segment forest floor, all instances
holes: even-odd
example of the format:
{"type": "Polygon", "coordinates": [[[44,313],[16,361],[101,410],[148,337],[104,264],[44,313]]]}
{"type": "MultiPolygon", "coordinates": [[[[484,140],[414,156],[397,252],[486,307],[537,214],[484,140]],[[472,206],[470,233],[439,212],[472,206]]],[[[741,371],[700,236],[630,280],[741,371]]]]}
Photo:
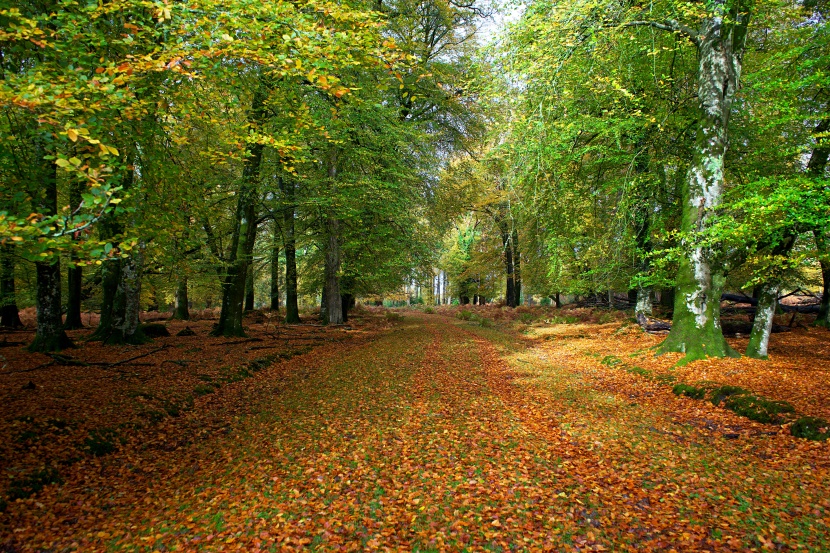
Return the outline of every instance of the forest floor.
{"type": "MultiPolygon", "coordinates": [[[[349,327],[279,327],[262,318],[250,321],[251,342],[206,337],[211,321],[187,323],[197,336],[160,338],[144,346],[105,347],[88,343],[67,354],[86,365],[47,365],[53,359],[25,353],[17,344],[4,347],[0,386],[0,462],[7,505],[0,517],[0,551],[376,551],[830,551],[830,443],[792,437],[787,426],[757,423],[709,402],[674,395],[672,385],[704,381],[738,385],[771,399],[789,401],[799,414],[830,418],[830,331],[804,328],[773,336],[770,361],[739,359],[703,361],[674,369],[675,356],[654,358],[649,348],[660,342],[620,316],[555,315],[526,309],[508,318],[496,308],[386,313],[363,309],[349,327]]],[[[6,342],[30,339],[27,334],[4,334],[6,342]]],[[[170,330],[184,329],[186,323],[169,323],[170,330]]]]}

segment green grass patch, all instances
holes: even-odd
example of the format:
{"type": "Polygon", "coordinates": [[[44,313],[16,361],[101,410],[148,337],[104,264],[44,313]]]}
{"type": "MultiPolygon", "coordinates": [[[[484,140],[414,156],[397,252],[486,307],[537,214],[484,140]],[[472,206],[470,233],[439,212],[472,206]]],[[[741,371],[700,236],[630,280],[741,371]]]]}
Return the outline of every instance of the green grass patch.
{"type": "Polygon", "coordinates": [[[793,436],[810,440],[819,441],[827,440],[830,436],[830,423],[822,418],[805,416],[796,420],[790,428],[790,432],[793,436]]]}
{"type": "Polygon", "coordinates": [[[747,395],[736,395],[726,398],[724,402],[724,407],[742,416],[744,416],[754,421],[766,424],[779,424],[785,422],[786,416],[795,412],[793,406],[786,402],[774,401],[746,394],[747,395]]]}
{"type": "Polygon", "coordinates": [[[705,388],[681,383],[674,386],[672,390],[675,395],[688,397],[694,399],[703,399],[707,393],[705,388]]]}
{"type": "Polygon", "coordinates": [[[110,428],[91,429],[88,436],[83,442],[82,449],[88,453],[95,456],[103,456],[115,451],[117,444],[120,440],[117,432],[110,428]]]}
{"type": "Polygon", "coordinates": [[[600,362],[601,364],[609,367],[613,367],[622,364],[623,362],[619,357],[612,355],[605,355],[600,362]]]}
{"type": "Polygon", "coordinates": [[[749,393],[748,391],[740,387],[736,386],[725,385],[715,388],[711,393],[710,398],[712,403],[716,406],[731,396],[744,395],[749,393]]]}
{"type": "Polygon", "coordinates": [[[52,467],[46,467],[17,479],[12,480],[7,491],[8,498],[12,500],[27,498],[42,490],[46,485],[64,482],[56,469],[52,467]]]}

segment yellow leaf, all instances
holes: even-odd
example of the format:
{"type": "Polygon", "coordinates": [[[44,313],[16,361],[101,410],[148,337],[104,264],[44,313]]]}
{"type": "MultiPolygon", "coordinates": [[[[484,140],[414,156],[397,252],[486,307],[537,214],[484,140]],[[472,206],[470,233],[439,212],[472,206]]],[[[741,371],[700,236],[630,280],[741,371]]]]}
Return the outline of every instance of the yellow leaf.
{"type": "Polygon", "coordinates": [[[74,142],[76,142],[78,138],[78,132],[74,129],[69,129],[68,128],[67,133],[68,138],[74,142]]]}

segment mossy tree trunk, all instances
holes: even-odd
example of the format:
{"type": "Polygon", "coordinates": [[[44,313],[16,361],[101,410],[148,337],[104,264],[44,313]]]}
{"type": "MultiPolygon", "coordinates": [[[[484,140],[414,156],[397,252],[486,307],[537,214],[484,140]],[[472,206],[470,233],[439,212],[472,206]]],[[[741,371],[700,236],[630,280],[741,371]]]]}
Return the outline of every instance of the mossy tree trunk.
{"type": "Polygon", "coordinates": [[[0,326],[8,328],[18,328],[23,326],[19,316],[19,311],[16,303],[14,246],[10,244],[0,245],[0,326]]]}
{"type": "Polygon", "coordinates": [[[676,282],[674,310],[671,331],[659,348],[659,353],[674,352],[686,353],[681,364],[707,357],[738,356],[725,342],[720,323],[720,298],[725,282],[720,252],[695,242],[693,233],[709,230],[713,213],[722,201],[724,160],[728,142],[728,126],[731,109],[739,84],[749,15],[740,2],[714,0],[707,5],[708,15],[704,19],[696,41],[699,53],[697,82],[699,106],[698,125],[693,159],[683,185],[681,230],[687,237],[683,244],[688,252],[680,261],[676,282]]]}
{"type": "MultiPolygon", "coordinates": [[[[246,282],[255,242],[257,226],[258,181],[262,161],[264,146],[255,142],[250,148],[250,154],[245,161],[236,210],[235,222],[230,256],[222,286],[223,293],[221,313],[217,327],[211,334],[215,336],[246,336],[242,325],[243,317],[243,303],[245,296],[246,282]]],[[[265,92],[260,88],[254,93],[249,120],[252,130],[261,126],[265,119],[265,92]]]]}
{"type": "Polygon", "coordinates": [[[132,251],[130,256],[121,260],[119,280],[113,302],[111,330],[103,342],[110,344],[140,344],[146,342],[147,338],[140,327],[140,297],[143,266],[143,253],[140,247],[132,251]]]}

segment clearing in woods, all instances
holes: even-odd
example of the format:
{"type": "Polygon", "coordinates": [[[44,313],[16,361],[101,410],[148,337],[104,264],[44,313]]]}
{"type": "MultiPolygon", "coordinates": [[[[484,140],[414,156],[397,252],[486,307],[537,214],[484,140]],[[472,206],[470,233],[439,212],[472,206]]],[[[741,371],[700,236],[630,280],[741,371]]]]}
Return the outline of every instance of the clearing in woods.
{"type": "MultiPolygon", "coordinates": [[[[641,350],[657,340],[618,324],[600,326],[556,325],[520,333],[473,324],[438,314],[407,313],[402,320],[367,337],[336,341],[271,367],[197,401],[195,411],[212,409],[213,420],[182,443],[164,441],[175,425],[163,425],[143,443],[132,442],[107,455],[89,456],[71,466],[60,485],[51,485],[32,497],[10,502],[2,516],[0,551],[281,551],[285,550],[506,551],[667,551],[830,550],[829,444],[794,438],[782,427],[756,423],[708,402],[675,396],[669,383],[707,369],[704,363],[661,379],[650,369],[631,366],[657,363],[641,350]]],[[[802,400],[781,389],[801,412],[820,417],[828,409],[826,391],[819,386],[802,400]]],[[[737,360],[732,371],[747,386],[746,367],[764,367],[759,361],[737,360]]],[[[711,364],[711,376],[724,364],[711,364]]]]}

